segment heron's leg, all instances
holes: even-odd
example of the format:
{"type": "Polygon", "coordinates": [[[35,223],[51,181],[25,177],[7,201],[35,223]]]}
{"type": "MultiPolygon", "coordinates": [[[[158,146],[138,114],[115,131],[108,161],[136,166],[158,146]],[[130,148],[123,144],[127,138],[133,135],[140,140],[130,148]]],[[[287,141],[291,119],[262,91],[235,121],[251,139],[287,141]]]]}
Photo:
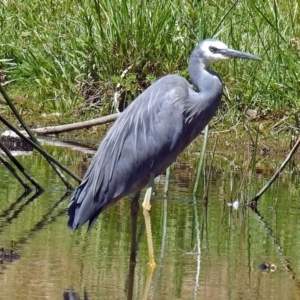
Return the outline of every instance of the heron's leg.
{"type": "Polygon", "coordinates": [[[138,201],[140,196],[140,192],[138,192],[133,198],[131,204],[131,242],[130,259],[130,263],[135,263],[136,261],[136,240],[137,224],[137,220],[139,208],[139,203],[138,201]]]}
{"type": "Polygon", "coordinates": [[[138,199],[139,201],[140,192],[138,192],[133,198],[131,202],[131,239],[130,256],[129,267],[128,282],[128,286],[127,299],[133,299],[133,298],[134,276],[136,263],[137,241],[137,221],[139,208],[139,204],[138,199]]]}
{"type": "Polygon", "coordinates": [[[151,206],[150,202],[153,188],[154,182],[154,177],[151,173],[148,183],[148,186],[146,192],[144,200],[142,205],[144,210],[150,211],[151,207],[151,206]]]}
{"type": "Polygon", "coordinates": [[[151,207],[150,202],[154,180],[154,176],[150,175],[148,186],[145,196],[142,206],[143,206],[143,212],[145,220],[147,239],[148,247],[149,263],[148,261],[149,266],[153,267],[153,269],[156,265],[154,258],[154,254],[152,237],[151,226],[150,209],[151,207]]]}

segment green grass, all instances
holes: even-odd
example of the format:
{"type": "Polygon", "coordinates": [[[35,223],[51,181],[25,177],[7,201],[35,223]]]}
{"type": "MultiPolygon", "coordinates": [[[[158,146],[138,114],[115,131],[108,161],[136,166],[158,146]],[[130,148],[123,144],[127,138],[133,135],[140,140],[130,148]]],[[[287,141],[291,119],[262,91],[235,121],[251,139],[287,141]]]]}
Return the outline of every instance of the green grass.
{"type": "Polygon", "coordinates": [[[8,0],[0,3],[0,68],[11,82],[7,91],[14,95],[19,95],[27,99],[26,106],[35,112],[48,111],[73,112],[84,106],[97,105],[97,115],[113,112],[113,96],[117,84],[121,83],[122,91],[121,104],[126,105],[132,100],[157,78],[169,73],[178,73],[187,78],[187,65],[189,56],[196,43],[204,38],[213,37],[220,39],[231,47],[258,55],[264,59],[262,63],[243,61],[226,62],[217,64],[213,67],[221,76],[228,91],[228,97],[224,99],[220,115],[230,116],[233,122],[249,108],[255,109],[260,113],[279,116],[298,114],[300,87],[299,83],[300,39],[300,19],[298,2],[253,0],[235,1],[218,1],[166,0],[163,6],[160,1],[90,0],[59,1],[43,0],[20,1],[8,0]],[[129,66],[133,66],[125,77],[120,76],[129,66]]]}

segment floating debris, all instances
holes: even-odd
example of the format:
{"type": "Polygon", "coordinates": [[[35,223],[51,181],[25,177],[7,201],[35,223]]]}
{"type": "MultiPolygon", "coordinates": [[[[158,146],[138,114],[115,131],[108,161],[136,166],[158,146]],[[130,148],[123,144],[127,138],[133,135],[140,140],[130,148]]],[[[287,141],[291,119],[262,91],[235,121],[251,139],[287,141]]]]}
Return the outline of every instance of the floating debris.
{"type": "Polygon", "coordinates": [[[22,139],[14,132],[10,130],[6,130],[6,131],[2,133],[0,137],[0,141],[11,151],[24,151],[28,152],[33,150],[33,146],[26,141],[22,139]]]}
{"type": "Polygon", "coordinates": [[[239,204],[238,200],[233,201],[235,202],[227,203],[227,206],[231,207],[236,210],[239,208],[239,204]]]}
{"type": "Polygon", "coordinates": [[[11,262],[16,260],[20,258],[20,255],[18,253],[11,249],[6,249],[2,247],[0,249],[0,264],[1,264],[5,261],[11,262]]]}
{"type": "Polygon", "coordinates": [[[269,273],[274,272],[279,268],[273,263],[265,262],[259,265],[259,269],[263,271],[264,272],[269,273]]]}

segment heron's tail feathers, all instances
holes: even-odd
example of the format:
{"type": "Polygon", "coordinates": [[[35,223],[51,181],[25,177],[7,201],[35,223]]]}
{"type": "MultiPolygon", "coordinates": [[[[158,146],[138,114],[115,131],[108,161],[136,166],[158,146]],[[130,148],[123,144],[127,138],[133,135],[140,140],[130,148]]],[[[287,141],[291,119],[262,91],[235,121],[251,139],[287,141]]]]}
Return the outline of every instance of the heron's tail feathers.
{"type": "Polygon", "coordinates": [[[88,229],[90,229],[96,220],[101,210],[98,206],[91,191],[92,190],[89,185],[87,180],[82,182],[79,186],[74,192],[72,196],[71,201],[69,205],[68,210],[69,219],[67,225],[73,230],[80,228],[83,224],[89,221],[88,229]]]}
{"type": "Polygon", "coordinates": [[[67,222],[68,227],[74,230],[78,229],[81,226],[79,222],[78,224],[78,216],[80,207],[82,203],[78,201],[81,198],[80,195],[84,187],[85,186],[80,185],[74,192],[72,196],[71,201],[68,207],[68,211],[67,211],[69,216],[68,223],[67,222]]]}

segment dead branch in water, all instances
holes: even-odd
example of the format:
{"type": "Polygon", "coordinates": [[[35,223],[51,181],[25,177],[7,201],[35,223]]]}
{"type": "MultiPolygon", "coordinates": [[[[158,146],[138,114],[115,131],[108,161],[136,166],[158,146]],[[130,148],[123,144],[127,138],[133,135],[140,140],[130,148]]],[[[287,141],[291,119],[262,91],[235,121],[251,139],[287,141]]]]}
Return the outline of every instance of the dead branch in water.
{"type": "MultiPolygon", "coordinates": [[[[72,177],[77,181],[79,182],[82,180],[81,179],[72,173],[65,167],[61,164],[54,158],[46,152],[45,152],[43,148],[42,148],[37,144],[23,134],[8,122],[0,115],[0,122],[1,122],[11,130],[17,134],[20,138],[28,142],[34,148],[45,157],[47,161],[52,161],[50,162],[56,165],[72,177]]],[[[72,188],[71,186],[70,189],[72,188]]]]}
{"type": "Polygon", "coordinates": [[[299,135],[298,139],[290,152],[280,167],[272,177],[269,181],[257,194],[250,202],[248,205],[255,210],[257,205],[257,202],[259,199],[263,194],[271,185],[276,179],[285,167],[286,165],[291,159],[293,155],[297,150],[300,144],[300,137],[299,135]]]}
{"type": "MultiPolygon", "coordinates": [[[[10,152],[2,142],[0,140],[0,148],[7,156],[19,170],[35,187],[37,192],[43,191],[42,187],[38,184],[38,183],[26,170],[21,164],[10,152]]],[[[27,191],[29,190],[29,186],[22,180],[14,170],[10,164],[3,158],[1,160],[5,165],[8,169],[23,186],[26,192],[27,191]]]]}
{"type": "Polygon", "coordinates": [[[115,113],[110,115],[90,120],[86,121],[69,124],[63,125],[46,127],[33,129],[32,130],[34,133],[40,135],[57,134],[70,131],[82,129],[104,124],[109,123],[115,121],[120,114],[119,113],[115,113]]]}

